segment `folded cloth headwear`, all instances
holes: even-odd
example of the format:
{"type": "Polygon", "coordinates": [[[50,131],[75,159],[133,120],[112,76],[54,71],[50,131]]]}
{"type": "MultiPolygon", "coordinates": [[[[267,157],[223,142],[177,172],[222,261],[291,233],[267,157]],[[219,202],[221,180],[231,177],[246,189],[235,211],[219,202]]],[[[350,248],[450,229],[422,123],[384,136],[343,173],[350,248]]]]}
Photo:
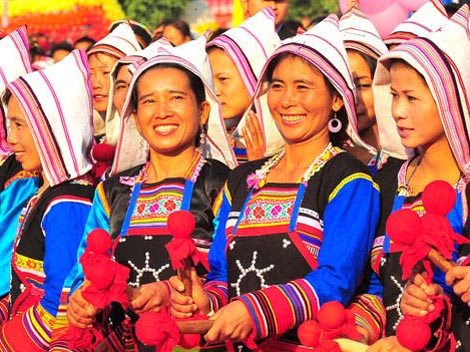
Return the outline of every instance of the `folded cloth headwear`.
{"type": "Polygon", "coordinates": [[[410,40],[396,47],[379,60],[373,85],[376,99],[388,100],[390,107],[392,98],[390,91],[390,67],[392,59],[402,59],[421,74],[424,78],[436,103],[443,126],[453,154],[468,183],[470,179],[470,142],[469,138],[470,120],[470,105],[469,101],[470,83],[470,65],[468,61],[468,54],[470,50],[470,38],[469,27],[470,9],[468,4],[464,4],[451,18],[446,24],[437,31],[429,33],[424,37],[418,37],[410,40]]]}
{"type": "Polygon", "coordinates": [[[137,40],[135,35],[130,25],[126,23],[123,23],[118,26],[111,32],[103,38],[96,43],[88,50],[87,54],[89,56],[95,53],[104,53],[110,55],[119,59],[133,52],[141,49],[140,45],[137,40]]]}
{"type": "Polygon", "coordinates": [[[85,51],[75,50],[61,61],[42,70],[33,72],[20,77],[7,85],[7,88],[18,101],[32,134],[41,160],[43,171],[50,185],[54,186],[88,173],[92,167],[90,152],[93,143],[92,110],[92,104],[91,87],[87,57],[85,51]]]}
{"type": "Polygon", "coordinates": [[[384,39],[385,44],[390,45],[402,43],[412,38],[419,36],[424,36],[429,33],[438,29],[447,22],[448,18],[447,13],[441,1],[439,0],[430,0],[425,3],[407,19],[401,23],[393,30],[391,34],[384,39]]]}
{"type": "Polygon", "coordinates": [[[318,68],[339,94],[343,101],[349,124],[350,136],[354,143],[369,150],[371,147],[361,140],[357,131],[357,120],[355,104],[355,89],[346,51],[341,34],[339,30],[337,15],[333,14],[327,17],[316,25],[310,30],[287,39],[283,41],[282,45],[277,49],[265,64],[255,97],[255,103],[257,114],[269,114],[269,109],[267,105],[267,92],[268,84],[266,75],[266,71],[270,63],[278,56],[282,54],[289,53],[300,57],[311,63],[318,68]]]}
{"type": "Polygon", "coordinates": [[[339,27],[346,49],[353,49],[365,54],[375,59],[376,59],[388,52],[387,48],[376,28],[367,16],[356,6],[352,6],[349,11],[344,14],[339,20],[339,27]]]}
{"type": "Polygon", "coordinates": [[[211,109],[207,125],[207,141],[204,147],[203,156],[221,161],[232,169],[238,164],[223,126],[220,104],[214,92],[211,69],[205,49],[206,38],[203,36],[176,47],[164,45],[159,48],[157,54],[140,65],[134,73],[129,86],[129,90],[123,110],[120,135],[116,148],[116,153],[110,174],[115,174],[119,172],[144,163],[148,160],[149,147],[147,141],[139,134],[133,116],[133,96],[132,92],[136,87],[136,82],[145,71],[160,63],[170,63],[180,65],[200,78],[205,87],[206,99],[210,104],[211,109]]]}
{"type": "Polygon", "coordinates": [[[150,30],[143,24],[139,22],[133,20],[127,19],[122,19],[114,22],[110,25],[110,32],[122,23],[126,23],[130,25],[141,47],[144,48],[148,46],[151,42],[152,38],[152,34],[150,30]]]}
{"type": "MultiPolygon", "coordinates": [[[[22,75],[32,71],[29,53],[29,44],[27,35],[26,26],[22,26],[13,31],[0,40],[0,51],[3,55],[0,55],[0,94],[3,94],[8,83],[13,80],[22,75]]],[[[6,141],[7,133],[7,123],[5,114],[3,109],[0,109],[0,159],[9,154],[11,151],[10,147],[6,141]]]]}
{"type": "MultiPolygon", "coordinates": [[[[231,29],[216,37],[207,44],[207,49],[214,47],[222,49],[229,57],[237,68],[246,89],[249,97],[253,99],[261,71],[265,63],[274,51],[281,43],[280,39],[276,31],[275,22],[275,15],[272,7],[267,7],[246,20],[237,27],[231,29]]],[[[272,155],[283,143],[282,138],[269,114],[258,115],[265,136],[266,146],[266,155],[272,155]]],[[[242,130],[246,124],[247,112],[242,117],[233,136],[238,139],[242,139],[243,135],[242,130]]]]}

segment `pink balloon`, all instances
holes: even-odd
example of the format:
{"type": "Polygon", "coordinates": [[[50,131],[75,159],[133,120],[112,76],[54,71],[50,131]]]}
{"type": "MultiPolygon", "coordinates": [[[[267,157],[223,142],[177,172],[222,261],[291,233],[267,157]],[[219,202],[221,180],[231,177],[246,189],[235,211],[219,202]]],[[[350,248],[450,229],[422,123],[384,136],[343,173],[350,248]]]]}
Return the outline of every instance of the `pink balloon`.
{"type": "Polygon", "coordinates": [[[398,4],[399,2],[401,6],[409,11],[415,11],[418,9],[427,2],[430,0],[397,0],[398,4]]]}
{"type": "MultiPolygon", "coordinates": [[[[387,9],[394,4],[397,0],[357,0],[359,7],[365,14],[370,15],[377,14],[387,9]]],[[[339,0],[340,9],[343,14],[348,11],[351,6],[352,0],[339,0]]]]}
{"type": "Polygon", "coordinates": [[[390,34],[395,28],[399,24],[408,18],[408,10],[404,8],[397,2],[396,2],[384,11],[381,12],[374,15],[368,15],[369,19],[373,22],[382,38],[384,38],[390,34]]]}

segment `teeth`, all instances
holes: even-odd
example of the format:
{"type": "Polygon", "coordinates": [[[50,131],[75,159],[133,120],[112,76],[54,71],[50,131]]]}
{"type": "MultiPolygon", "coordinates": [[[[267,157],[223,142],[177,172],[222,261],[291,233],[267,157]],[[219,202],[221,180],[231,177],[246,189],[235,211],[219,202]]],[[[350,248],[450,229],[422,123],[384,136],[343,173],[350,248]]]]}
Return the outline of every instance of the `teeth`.
{"type": "Polygon", "coordinates": [[[293,122],[301,120],[304,118],[304,115],[281,115],[281,116],[284,121],[293,122]]]}
{"type": "Polygon", "coordinates": [[[158,132],[165,133],[169,132],[173,130],[177,129],[178,126],[174,125],[159,125],[155,127],[154,130],[158,132]]]}

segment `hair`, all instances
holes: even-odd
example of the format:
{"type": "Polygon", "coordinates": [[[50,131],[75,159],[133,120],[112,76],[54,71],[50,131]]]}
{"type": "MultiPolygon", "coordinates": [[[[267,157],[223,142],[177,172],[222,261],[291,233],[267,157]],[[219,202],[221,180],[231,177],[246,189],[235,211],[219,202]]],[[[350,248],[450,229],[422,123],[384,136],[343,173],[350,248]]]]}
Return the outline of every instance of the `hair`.
{"type": "Polygon", "coordinates": [[[179,31],[185,37],[191,37],[191,35],[190,28],[188,23],[182,20],[173,20],[166,24],[165,27],[169,26],[173,27],[179,31]]]}
{"type": "Polygon", "coordinates": [[[371,76],[373,79],[376,70],[377,64],[377,59],[375,59],[369,55],[366,54],[356,49],[354,49],[348,48],[347,51],[348,53],[351,52],[359,54],[366,62],[370,70],[371,76]]]}
{"type": "Polygon", "coordinates": [[[75,41],[73,45],[75,47],[77,44],[82,43],[89,43],[89,45],[87,49],[86,50],[90,49],[96,42],[97,41],[88,36],[82,36],[75,41]]]}
{"type": "Polygon", "coordinates": [[[422,81],[426,86],[428,86],[428,82],[427,84],[425,77],[422,74],[406,61],[404,59],[398,58],[391,58],[390,61],[389,67],[391,68],[393,65],[397,64],[401,64],[406,66],[414,70],[418,75],[422,81]]]}
{"type": "Polygon", "coordinates": [[[196,99],[198,105],[206,100],[205,87],[202,79],[192,72],[186,68],[178,64],[174,63],[158,63],[152,66],[147,69],[140,75],[135,84],[132,93],[132,99],[133,109],[136,110],[137,108],[137,86],[139,81],[143,75],[149,71],[154,69],[165,68],[174,68],[179,70],[183,72],[187,76],[190,83],[190,89],[194,92],[196,99]]]}
{"type": "MultiPolygon", "coordinates": [[[[325,83],[328,90],[331,94],[337,94],[341,98],[342,98],[341,94],[337,91],[327,77],[311,62],[298,55],[288,52],[279,55],[274,58],[268,65],[265,75],[267,81],[271,84],[273,77],[273,73],[278,64],[282,61],[287,58],[295,58],[301,60],[314,70],[316,70],[321,73],[325,83]]],[[[349,122],[348,121],[346,110],[344,106],[333,114],[341,121],[342,125],[341,130],[337,133],[330,133],[330,140],[334,146],[342,146],[348,138],[346,131],[349,122]]]]}
{"type": "Polygon", "coordinates": [[[136,37],[141,47],[141,48],[145,48],[151,43],[152,39],[152,34],[146,26],[139,22],[133,20],[129,20],[123,19],[124,20],[119,20],[112,23],[109,29],[109,32],[113,31],[116,28],[123,23],[127,23],[131,28],[136,37]]]}
{"type": "Polygon", "coordinates": [[[55,43],[53,44],[50,51],[50,56],[53,56],[54,53],[59,50],[62,50],[70,52],[73,51],[73,46],[67,41],[61,41],[63,42],[55,43]]]}

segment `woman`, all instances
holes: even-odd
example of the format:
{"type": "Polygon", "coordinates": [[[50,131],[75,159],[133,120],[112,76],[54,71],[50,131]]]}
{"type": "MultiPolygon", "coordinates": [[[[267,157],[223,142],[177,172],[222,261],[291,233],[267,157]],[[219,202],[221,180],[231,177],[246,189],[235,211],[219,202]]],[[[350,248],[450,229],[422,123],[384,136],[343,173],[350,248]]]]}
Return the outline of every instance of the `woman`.
{"type": "Polygon", "coordinates": [[[41,184],[37,192],[28,202],[21,215],[14,245],[10,295],[1,302],[8,310],[8,317],[1,322],[0,349],[6,351],[48,351],[54,339],[65,333],[68,324],[65,315],[65,307],[71,283],[65,279],[76,261],[76,252],[82,236],[93,193],[92,180],[88,174],[92,166],[89,154],[93,141],[91,96],[89,92],[89,79],[86,55],[82,52],[75,51],[62,61],[43,70],[25,75],[7,85],[8,93],[5,98],[10,128],[8,139],[17,160],[25,171],[41,173],[41,184]]]}
{"type": "Polygon", "coordinates": [[[207,45],[207,50],[213,74],[215,91],[222,105],[222,112],[228,137],[231,141],[238,162],[243,162],[259,159],[278,151],[282,144],[282,140],[269,115],[261,115],[264,121],[259,121],[255,113],[250,109],[260,73],[266,61],[269,57],[280,44],[280,40],[275,30],[275,14],[271,8],[266,8],[248,19],[239,26],[229,30],[211,40],[207,45]]]}
{"type": "Polygon", "coordinates": [[[105,120],[108,103],[110,84],[110,74],[114,66],[119,59],[140,49],[140,46],[131,28],[128,24],[122,23],[110,33],[99,41],[87,51],[89,62],[92,82],[94,117],[95,137],[98,142],[105,142],[112,145],[116,145],[118,128],[113,128],[114,124],[118,124],[120,121],[114,121],[115,116],[110,116],[109,120],[105,120]],[[110,130],[109,134],[107,128],[110,130]]]}
{"type": "Polygon", "coordinates": [[[377,59],[389,51],[386,47],[372,22],[354,5],[349,11],[342,16],[339,23],[340,29],[348,55],[348,59],[357,91],[356,103],[357,117],[356,125],[360,136],[360,140],[350,140],[344,147],[368,166],[373,175],[386,164],[390,157],[397,158],[403,160],[408,157],[400,142],[398,133],[392,134],[394,126],[379,126],[377,122],[374,104],[378,105],[378,111],[382,109],[379,101],[375,102],[372,87],[372,83],[377,63],[377,59]],[[383,137],[384,146],[382,148],[381,133],[383,137]]]}
{"type": "Polygon", "coordinates": [[[248,338],[261,339],[270,338],[259,347],[266,350],[289,350],[301,347],[292,330],[304,321],[316,317],[319,307],[326,302],[336,300],[346,304],[351,298],[363,272],[378,218],[379,194],[365,165],[333,144],[342,142],[333,136],[335,124],[330,123],[332,116],[346,112],[349,119],[355,119],[353,84],[350,78],[345,51],[338,28],[338,18],[333,14],[308,32],[285,42],[269,59],[263,74],[256,97],[267,94],[267,102],[274,120],[285,142],[283,151],[270,158],[244,164],[232,172],[224,191],[214,241],[209,253],[210,271],[203,291],[198,280],[193,276],[193,297],[189,298],[180,294],[183,287],[176,277],[172,279],[172,312],[178,317],[187,317],[194,313],[208,314],[214,309],[214,325],[204,337],[209,342],[242,341],[248,338]]]}
{"type": "MultiPolygon", "coordinates": [[[[383,192],[394,192],[393,205],[383,205],[382,218],[386,220],[391,212],[404,208],[411,209],[422,215],[424,210],[421,197],[423,189],[433,180],[443,180],[454,186],[457,197],[457,201],[447,217],[456,233],[468,236],[467,213],[468,206],[467,189],[470,162],[468,128],[470,121],[467,94],[469,88],[468,77],[470,70],[465,54],[470,48],[470,39],[468,33],[468,27],[470,12],[468,5],[464,5],[439,31],[430,34],[424,38],[412,39],[400,45],[380,59],[374,83],[377,98],[388,100],[402,142],[405,147],[416,150],[417,155],[403,163],[394,180],[383,192]]],[[[388,236],[384,231],[375,241],[372,256],[372,267],[379,279],[372,280],[370,284],[370,292],[383,299],[382,314],[386,312],[385,338],[378,341],[371,347],[369,351],[402,351],[395,337],[395,330],[404,314],[398,307],[406,283],[402,281],[402,269],[400,263],[401,252],[392,252],[393,247],[388,236]]],[[[450,351],[450,337],[445,330],[436,330],[426,350],[433,351],[450,351]]],[[[434,282],[443,287],[446,292],[452,291],[445,283],[444,274],[435,267],[434,272],[434,282]]],[[[469,311],[460,307],[455,311],[454,322],[459,319],[460,326],[469,317],[469,311]]],[[[369,305],[369,313],[365,313],[363,321],[372,321],[371,316],[380,316],[380,309],[371,310],[369,305]]],[[[370,332],[376,331],[374,323],[365,325],[371,343],[370,332]]],[[[467,335],[459,335],[455,329],[457,339],[462,339],[467,335]]],[[[462,347],[467,345],[466,338],[462,341],[462,347]]]]}
{"type": "MultiPolygon", "coordinates": [[[[10,292],[11,264],[11,259],[14,239],[20,215],[27,201],[36,193],[39,183],[38,175],[36,171],[31,172],[23,170],[11,150],[11,146],[6,142],[7,128],[3,109],[0,109],[0,160],[0,174],[0,272],[0,298],[5,297],[10,292]]],[[[0,57],[0,75],[3,79],[0,83],[0,93],[5,91],[7,83],[32,70],[29,58],[29,47],[25,25],[10,33],[0,41],[0,51],[5,54],[0,57]]],[[[7,317],[7,312],[2,310],[3,319],[7,317]]]]}
{"type": "MultiPolygon", "coordinates": [[[[135,316],[147,311],[165,308],[169,297],[167,279],[174,274],[165,247],[171,238],[166,223],[169,214],[179,209],[192,211],[196,219],[196,227],[193,238],[200,251],[207,254],[212,238],[214,214],[212,208],[230,170],[223,164],[213,159],[206,159],[200,150],[206,147],[200,143],[201,132],[209,117],[210,106],[205,96],[213,95],[207,83],[211,78],[203,41],[198,46],[199,50],[192,44],[185,44],[176,48],[169,48],[142,64],[133,75],[130,85],[128,99],[124,108],[122,132],[137,129],[141,135],[140,139],[128,139],[129,134],[122,133],[118,145],[118,151],[127,150],[116,154],[116,174],[99,184],[85,234],[96,227],[108,230],[114,240],[113,253],[118,262],[129,267],[131,271],[128,282],[129,290],[129,305],[135,316]],[[147,152],[148,161],[141,165],[139,158],[143,148],[147,152]],[[131,168],[123,171],[119,169],[124,165],[131,168]]],[[[71,297],[68,314],[70,320],[76,327],[85,328],[96,319],[97,310],[84,300],[79,287],[71,297]]],[[[75,281],[83,282],[83,275],[79,273],[75,281]]],[[[125,349],[125,342],[121,338],[119,348],[125,349]]],[[[199,267],[202,274],[208,270],[203,267],[199,267]]],[[[132,335],[134,331],[129,327],[128,332],[132,335]]],[[[131,341],[135,348],[135,337],[131,341]]]]}

